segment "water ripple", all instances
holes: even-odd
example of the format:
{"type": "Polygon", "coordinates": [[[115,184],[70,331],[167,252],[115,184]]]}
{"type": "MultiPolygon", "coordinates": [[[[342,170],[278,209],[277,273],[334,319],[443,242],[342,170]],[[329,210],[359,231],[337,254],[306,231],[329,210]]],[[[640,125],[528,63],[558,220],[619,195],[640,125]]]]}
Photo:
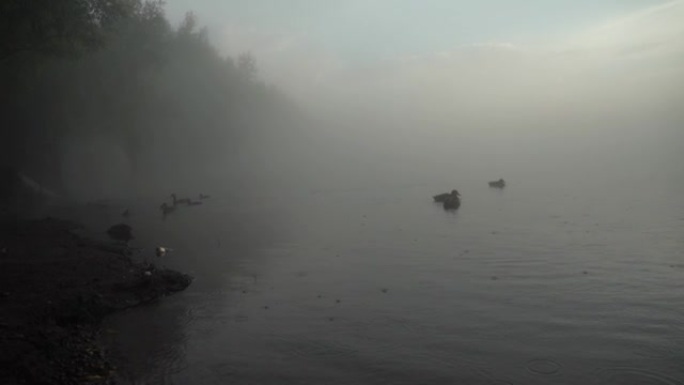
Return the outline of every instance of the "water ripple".
{"type": "Polygon", "coordinates": [[[658,371],[634,367],[611,367],[600,369],[595,375],[596,379],[594,383],[602,385],[610,384],[629,385],[684,385],[684,382],[672,377],[668,374],[662,373],[658,371]]]}
{"type": "Polygon", "coordinates": [[[526,368],[531,372],[537,374],[546,375],[550,375],[558,373],[562,368],[560,364],[553,360],[549,359],[533,359],[527,363],[526,368]]]}

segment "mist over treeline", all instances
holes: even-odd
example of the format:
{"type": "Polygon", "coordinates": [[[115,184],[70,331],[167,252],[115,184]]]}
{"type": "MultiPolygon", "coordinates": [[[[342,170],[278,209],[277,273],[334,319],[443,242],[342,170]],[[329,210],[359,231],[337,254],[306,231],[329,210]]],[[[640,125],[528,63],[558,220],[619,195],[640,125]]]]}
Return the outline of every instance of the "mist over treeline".
{"type": "MultiPolygon", "coordinates": [[[[602,184],[632,186],[658,182],[682,185],[681,155],[684,150],[682,69],[677,64],[682,56],[684,2],[674,2],[641,11],[621,19],[538,44],[528,42],[457,45],[439,52],[356,61],[313,45],[315,34],[283,33],[271,39],[253,26],[229,26],[215,38],[191,12],[176,24],[167,19],[163,2],[136,0],[82,0],[36,1],[6,0],[0,4],[0,107],[4,124],[0,140],[0,164],[21,172],[65,196],[87,199],[141,195],[191,194],[224,188],[278,191],[292,188],[302,191],[330,188],[362,188],[412,184],[431,185],[438,189],[486,185],[486,181],[501,178],[529,186],[602,184]]],[[[395,39],[405,36],[397,29],[395,39]]]]}
{"type": "Polygon", "coordinates": [[[239,161],[243,144],[265,136],[266,128],[284,130],[293,125],[298,114],[294,105],[280,91],[260,80],[256,58],[246,52],[233,56],[222,55],[213,47],[207,32],[190,11],[177,27],[166,18],[162,0],[76,0],[42,1],[6,0],[0,6],[0,33],[3,37],[0,49],[0,102],[3,126],[0,142],[3,166],[18,170],[48,187],[67,195],[90,199],[134,193],[168,191],[182,185],[206,185],[226,173],[224,168],[239,161]]]}

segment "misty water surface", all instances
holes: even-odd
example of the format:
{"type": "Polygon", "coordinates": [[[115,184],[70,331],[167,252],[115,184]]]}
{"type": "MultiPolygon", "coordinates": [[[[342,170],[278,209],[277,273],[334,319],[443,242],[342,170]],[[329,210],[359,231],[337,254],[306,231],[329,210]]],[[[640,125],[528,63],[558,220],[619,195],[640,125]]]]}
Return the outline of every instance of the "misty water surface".
{"type": "MultiPolygon", "coordinates": [[[[427,182],[368,185],[364,188],[298,189],[244,193],[234,189],[217,193],[203,206],[181,210],[162,223],[153,204],[139,204],[131,221],[141,246],[163,244],[176,249],[161,263],[193,274],[197,279],[187,291],[156,304],[113,316],[107,323],[107,338],[117,358],[123,383],[282,384],[453,384],[681,384],[684,374],[681,367],[684,318],[680,297],[683,273],[684,213],[680,188],[659,178],[650,184],[620,183],[615,180],[587,180],[585,184],[562,183],[562,177],[540,181],[533,176],[511,181],[504,191],[488,189],[487,178],[436,179],[427,182]],[[431,195],[454,186],[464,195],[460,211],[450,214],[431,202],[431,195]]],[[[90,221],[120,221],[117,208],[90,221]]]]}
{"type": "MultiPolygon", "coordinates": [[[[564,5],[585,15],[587,25],[556,9],[506,18],[511,24],[492,36],[491,5],[461,13],[474,27],[472,36],[460,36],[462,23],[444,22],[442,32],[420,38],[400,22],[419,18],[426,27],[453,14],[433,5],[422,17],[401,7],[377,37],[376,16],[386,14],[350,1],[340,5],[348,13],[302,13],[304,8],[278,8],[265,2],[221,12],[215,3],[194,1],[200,17],[207,17],[218,52],[236,54],[242,49],[254,53],[262,79],[283,91],[291,119],[264,106],[265,99],[238,98],[229,110],[207,85],[217,84],[200,65],[163,73],[160,94],[182,96],[173,108],[162,102],[154,118],[142,109],[134,127],[149,134],[134,163],[123,144],[97,134],[63,138],[58,165],[67,194],[82,200],[112,198],[109,208],[65,209],[57,214],[77,217],[97,232],[124,220],[120,213],[127,207],[141,260],[160,244],[175,250],[158,263],[191,274],[197,279],[187,290],[158,303],[113,316],[107,321],[105,338],[117,363],[121,383],[172,384],[683,384],[684,311],[681,302],[684,255],[684,151],[682,66],[684,2],[678,1],[615,9],[608,20],[575,2],[564,5]],[[182,208],[162,222],[158,207],[174,191],[180,195],[212,194],[202,207],[182,208]],[[464,195],[457,213],[444,212],[430,197],[455,188],[464,195]],[[326,40],[330,28],[336,29],[357,54],[349,56],[336,40],[326,40]],[[290,20],[315,21],[309,33],[287,27],[290,20]],[[376,39],[351,33],[350,26],[365,22],[376,39]],[[504,191],[489,189],[486,182],[502,178],[509,183],[504,191]],[[194,111],[179,121],[169,109],[194,111]],[[558,36],[537,23],[558,25],[558,36]],[[244,25],[233,21],[242,16],[254,17],[244,25]]],[[[499,9],[527,10],[499,0],[499,9]]],[[[253,71],[232,74],[255,80],[253,71]]],[[[178,18],[180,1],[171,12],[178,18]]]]}

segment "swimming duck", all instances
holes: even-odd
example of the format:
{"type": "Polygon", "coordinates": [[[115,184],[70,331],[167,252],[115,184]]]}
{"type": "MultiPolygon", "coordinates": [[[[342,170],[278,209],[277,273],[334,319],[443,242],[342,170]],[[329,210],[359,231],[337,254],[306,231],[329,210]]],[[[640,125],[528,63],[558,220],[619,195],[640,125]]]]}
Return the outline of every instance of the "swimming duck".
{"type": "Polygon", "coordinates": [[[175,206],[179,204],[188,204],[190,203],[190,199],[189,198],[185,198],[177,199],[177,197],[175,193],[174,192],[171,196],[173,200],[173,206],[175,206]]]}
{"type": "Polygon", "coordinates": [[[443,208],[446,210],[456,210],[460,207],[461,203],[459,194],[451,194],[443,203],[443,208]]]}
{"type": "Polygon", "coordinates": [[[173,205],[169,205],[165,202],[160,206],[160,210],[161,210],[163,215],[165,216],[171,213],[175,210],[175,206],[173,205]]]}
{"type": "Polygon", "coordinates": [[[210,197],[211,196],[200,193],[199,195],[199,199],[202,200],[210,198],[210,197]]]}
{"type": "Polygon", "coordinates": [[[499,188],[501,189],[505,187],[505,182],[502,178],[497,181],[492,181],[488,182],[489,186],[490,187],[495,188],[499,188]]]}
{"type": "Polygon", "coordinates": [[[443,203],[444,202],[453,196],[460,197],[460,193],[456,190],[455,189],[448,193],[444,193],[433,196],[434,201],[439,203],[443,203]]]}

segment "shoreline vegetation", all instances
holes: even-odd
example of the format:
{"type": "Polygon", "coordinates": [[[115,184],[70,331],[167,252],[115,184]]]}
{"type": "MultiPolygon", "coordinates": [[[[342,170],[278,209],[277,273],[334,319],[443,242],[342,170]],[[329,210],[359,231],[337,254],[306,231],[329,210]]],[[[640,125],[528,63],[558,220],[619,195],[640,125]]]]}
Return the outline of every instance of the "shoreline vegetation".
{"type": "Polygon", "coordinates": [[[20,384],[112,384],[117,370],[108,360],[106,352],[99,342],[101,322],[106,315],[137,306],[154,302],[166,296],[186,289],[191,283],[192,277],[176,271],[157,268],[153,265],[133,261],[123,245],[93,240],[79,234],[80,224],[48,217],[40,220],[16,220],[3,222],[0,237],[0,349],[0,383],[9,385],[20,384]]]}
{"type": "Polygon", "coordinates": [[[190,11],[179,22],[168,20],[162,0],[67,0],[40,2],[21,0],[4,0],[0,7],[0,90],[0,110],[7,128],[0,132],[0,165],[18,172],[58,195],[83,201],[108,196],[126,196],[135,193],[156,193],[173,190],[180,185],[204,185],[225,178],[225,165],[239,162],[247,145],[259,150],[264,143],[298,126],[303,113],[292,99],[274,85],[260,78],[256,58],[248,52],[221,52],[210,40],[209,32],[190,11]]]}

